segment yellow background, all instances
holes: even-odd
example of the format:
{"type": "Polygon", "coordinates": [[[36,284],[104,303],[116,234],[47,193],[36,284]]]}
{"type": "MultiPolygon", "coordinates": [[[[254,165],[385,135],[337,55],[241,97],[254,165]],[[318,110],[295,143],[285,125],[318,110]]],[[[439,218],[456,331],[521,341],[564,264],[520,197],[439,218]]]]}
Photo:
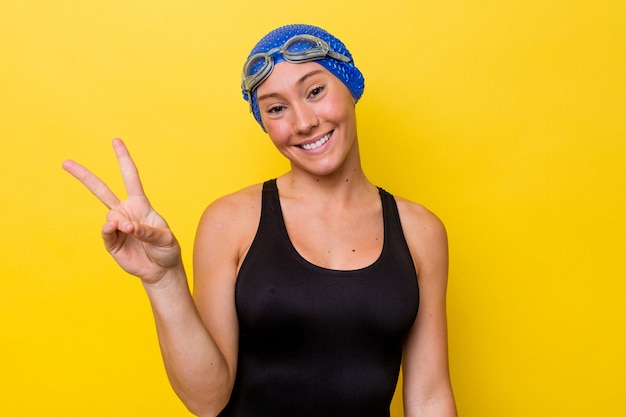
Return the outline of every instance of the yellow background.
{"type": "MultiPolygon", "coordinates": [[[[624,1],[532,0],[292,2],[111,0],[4,1],[0,7],[0,132],[3,136],[0,157],[0,245],[0,416],[187,416],[187,412],[169,388],[161,362],[150,310],[139,282],[120,271],[104,251],[98,235],[106,209],[59,167],[66,157],[83,162],[124,194],[109,139],[124,137],[139,166],[147,193],[179,237],[188,267],[197,220],[205,206],[220,195],[283,173],[287,166],[249,114],[238,88],[241,63],[254,42],[269,30],[285,23],[304,22],[322,25],[347,43],[367,80],[365,94],[358,106],[359,128],[364,164],[371,179],[391,192],[425,204],[443,219],[449,230],[451,257],[449,296],[450,357],[452,378],[460,415],[468,417],[623,416],[626,409],[625,263],[626,243],[626,7],[624,1]]],[[[396,398],[392,415],[403,415],[396,398]]]]}

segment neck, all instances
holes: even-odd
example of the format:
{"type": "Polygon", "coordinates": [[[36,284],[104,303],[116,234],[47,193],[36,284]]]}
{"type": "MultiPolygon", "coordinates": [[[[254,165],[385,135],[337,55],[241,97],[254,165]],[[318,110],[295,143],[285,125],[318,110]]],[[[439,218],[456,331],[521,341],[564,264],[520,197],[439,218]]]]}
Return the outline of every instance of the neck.
{"type": "Polygon", "coordinates": [[[331,204],[336,207],[346,206],[356,203],[361,203],[365,197],[371,195],[373,191],[377,192],[377,188],[368,180],[360,166],[349,172],[336,173],[331,175],[319,177],[301,173],[293,170],[278,178],[278,186],[282,198],[294,199],[311,204],[320,204],[324,205],[331,204]]]}

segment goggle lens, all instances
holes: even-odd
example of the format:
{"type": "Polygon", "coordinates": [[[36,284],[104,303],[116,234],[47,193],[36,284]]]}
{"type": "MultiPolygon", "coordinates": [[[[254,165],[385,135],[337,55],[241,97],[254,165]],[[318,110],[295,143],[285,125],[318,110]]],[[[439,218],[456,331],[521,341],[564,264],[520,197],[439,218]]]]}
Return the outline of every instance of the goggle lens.
{"type": "Polygon", "coordinates": [[[310,37],[298,36],[300,37],[294,37],[287,41],[281,49],[282,56],[289,62],[300,62],[317,59],[324,58],[330,50],[327,44],[323,43],[323,41],[310,37]]]}

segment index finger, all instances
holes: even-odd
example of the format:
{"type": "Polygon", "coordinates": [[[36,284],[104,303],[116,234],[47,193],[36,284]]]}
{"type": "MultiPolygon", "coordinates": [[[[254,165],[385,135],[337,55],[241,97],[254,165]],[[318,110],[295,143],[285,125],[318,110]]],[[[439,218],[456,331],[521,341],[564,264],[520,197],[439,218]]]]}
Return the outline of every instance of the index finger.
{"type": "Polygon", "coordinates": [[[113,140],[113,145],[118,161],[128,196],[137,196],[145,198],[145,194],[140,180],[137,168],[128,151],[125,145],[121,139],[117,138],[113,140]]]}
{"type": "Polygon", "coordinates": [[[67,160],[62,163],[63,168],[77,179],[87,188],[104,204],[110,209],[116,207],[120,202],[120,201],[107,185],[85,167],[75,161],[67,160]]]}

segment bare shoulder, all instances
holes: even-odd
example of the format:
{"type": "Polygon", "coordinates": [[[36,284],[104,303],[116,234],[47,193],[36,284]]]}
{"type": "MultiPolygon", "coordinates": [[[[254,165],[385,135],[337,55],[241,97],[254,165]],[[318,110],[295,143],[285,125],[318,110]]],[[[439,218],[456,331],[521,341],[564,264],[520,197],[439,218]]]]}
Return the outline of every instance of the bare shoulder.
{"type": "Polygon", "coordinates": [[[210,220],[225,222],[220,225],[225,226],[232,222],[240,222],[248,220],[249,214],[257,212],[260,214],[262,184],[256,184],[224,196],[211,203],[205,210],[201,219],[201,224],[210,220]]]}
{"type": "Polygon", "coordinates": [[[421,236],[427,238],[436,238],[445,237],[446,233],[445,226],[438,216],[422,205],[399,197],[395,197],[402,222],[403,228],[410,233],[416,233],[421,236]]]}
{"type": "Polygon", "coordinates": [[[422,270],[430,268],[434,264],[447,264],[448,249],[447,234],[444,224],[438,216],[422,205],[400,197],[395,197],[405,237],[419,273],[422,270]]]}
{"type": "Polygon", "coordinates": [[[213,253],[222,253],[227,250],[231,253],[227,255],[238,263],[240,257],[244,254],[255,235],[258,225],[261,209],[261,202],[262,184],[255,184],[217,199],[206,208],[200,220],[196,236],[196,245],[212,247],[213,253]]]}

